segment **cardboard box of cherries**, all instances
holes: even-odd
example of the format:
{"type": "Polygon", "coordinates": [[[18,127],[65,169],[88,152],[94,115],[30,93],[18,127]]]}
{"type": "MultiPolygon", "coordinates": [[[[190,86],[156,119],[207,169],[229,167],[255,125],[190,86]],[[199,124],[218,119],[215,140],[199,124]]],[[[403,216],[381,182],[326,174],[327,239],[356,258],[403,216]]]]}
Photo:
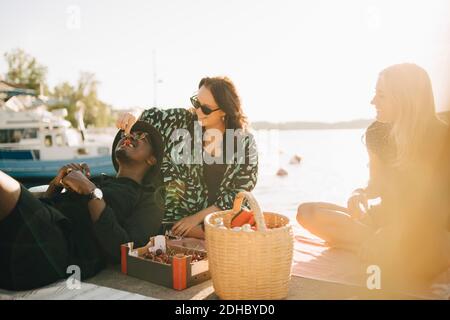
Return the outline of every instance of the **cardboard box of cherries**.
{"type": "Polygon", "coordinates": [[[121,267],[122,273],[150,282],[178,290],[182,290],[194,285],[210,279],[208,264],[207,254],[202,240],[190,239],[169,239],[168,236],[159,235],[151,238],[147,245],[139,248],[134,248],[134,243],[126,243],[121,246],[121,267]]]}

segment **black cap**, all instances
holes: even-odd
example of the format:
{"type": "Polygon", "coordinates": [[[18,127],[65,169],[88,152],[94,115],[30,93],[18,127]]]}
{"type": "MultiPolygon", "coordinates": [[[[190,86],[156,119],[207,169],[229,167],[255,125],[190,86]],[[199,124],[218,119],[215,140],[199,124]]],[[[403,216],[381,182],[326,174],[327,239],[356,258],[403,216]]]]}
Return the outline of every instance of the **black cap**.
{"type": "MultiPolygon", "coordinates": [[[[160,170],[164,154],[164,146],[161,134],[156,128],[147,122],[143,121],[137,121],[131,129],[131,132],[137,131],[144,132],[148,133],[147,139],[148,139],[152,147],[153,154],[156,159],[156,164],[151,167],[146,174],[144,178],[145,183],[149,183],[151,178],[158,174],[160,170]]],[[[121,134],[124,130],[119,130],[114,139],[112,147],[112,160],[115,170],[118,171],[119,165],[115,157],[115,151],[118,143],[121,139],[121,134]]]]}

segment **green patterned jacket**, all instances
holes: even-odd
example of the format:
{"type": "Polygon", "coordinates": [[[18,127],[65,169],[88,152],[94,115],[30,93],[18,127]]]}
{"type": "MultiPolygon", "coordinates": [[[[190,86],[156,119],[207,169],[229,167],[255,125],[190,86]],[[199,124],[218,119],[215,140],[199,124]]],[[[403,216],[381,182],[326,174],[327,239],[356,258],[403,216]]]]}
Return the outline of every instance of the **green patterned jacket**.
{"type": "MultiPolygon", "coordinates": [[[[202,161],[196,163],[180,164],[175,163],[172,156],[174,149],[180,148],[180,140],[175,140],[172,135],[176,129],[184,129],[192,134],[196,115],[188,110],[183,108],[165,109],[151,108],[143,112],[139,119],[150,123],[161,132],[164,143],[164,156],[161,170],[165,191],[165,215],[163,223],[171,223],[189,215],[195,214],[208,206],[208,191],[203,178],[203,170],[202,161]]],[[[234,199],[239,191],[251,191],[255,186],[257,181],[258,165],[257,149],[254,138],[250,133],[245,133],[241,144],[245,152],[238,152],[235,147],[233,162],[226,162],[226,168],[224,176],[219,188],[217,200],[214,204],[222,210],[231,209],[234,199]]]]}

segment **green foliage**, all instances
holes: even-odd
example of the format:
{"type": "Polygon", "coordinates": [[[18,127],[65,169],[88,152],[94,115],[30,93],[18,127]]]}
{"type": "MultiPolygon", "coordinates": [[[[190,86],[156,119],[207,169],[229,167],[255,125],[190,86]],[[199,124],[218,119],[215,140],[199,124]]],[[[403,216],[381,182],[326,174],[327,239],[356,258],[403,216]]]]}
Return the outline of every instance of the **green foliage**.
{"type": "Polygon", "coordinates": [[[71,121],[74,126],[76,126],[75,112],[80,108],[84,108],[84,119],[86,126],[90,126],[105,127],[113,124],[113,120],[111,114],[111,107],[103,102],[98,97],[97,92],[98,82],[93,73],[82,72],[76,85],[74,86],[67,82],[63,82],[55,87],[51,95],[57,102],[52,105],[52,109],[64,107],[68,109],[68,120],[71,121]]]}
{"type": "Polygon", "coordinates": [[[98,98],[97,90],[99,82],[93,73],[81,72],[77,82],[74,86],[68,82],[63,82],[57,85],[51,91],[46,84],[47,67],[38,63],[36,59],[21,49],[15,49],[4,54],[8,69],[5,75],[5,81],[21,86],[39,91],[41,83],[45,95],[51,98],[52,103],[48,108],[51,110],[59,108],[66,108],[68,112],[67,119],[75,126],[77,126],[75,115],[79,108],[83,108],[85,126],[91,126],[104,127],[113,125],[113,119],[111,113],[111,107],[98,98]]]}
{"type": "Polygon", "coordinates": [[[41,82],[45,86],[47,71],[48,68],[38,63],[36,59],[21,49],[15,49],[10,52],[5,53],[4,56],[8,67],[8,71],[5,76],[6,81],[14,84],[23,86],[27,88],[39,91],[41,82]]]}
{"type": "Polygon", "coordinates": [[[75,117],[76,105],[77,98],[76,97],[74,88],[69,82],[64,82],[54,87],[53,91],[50,95],[54,100],[52,104],[48,107],[49,111],[62,108],[66,108],[68,112],[67,120],[71,122],[73,126],[77,125],[75,117]]]}

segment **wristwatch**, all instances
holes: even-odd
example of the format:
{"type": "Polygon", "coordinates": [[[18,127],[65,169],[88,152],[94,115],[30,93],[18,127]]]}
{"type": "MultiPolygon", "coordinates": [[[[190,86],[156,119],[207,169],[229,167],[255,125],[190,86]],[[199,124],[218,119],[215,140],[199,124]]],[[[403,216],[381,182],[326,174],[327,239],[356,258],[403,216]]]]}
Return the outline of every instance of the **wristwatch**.
{"type": "Polygon", "coordinates": [[[95,188],[89,195],[89,200],[94,200],[92,199],[101,200],[103,199],[103,193],[101,189],[97,188],[95,188]]]}

